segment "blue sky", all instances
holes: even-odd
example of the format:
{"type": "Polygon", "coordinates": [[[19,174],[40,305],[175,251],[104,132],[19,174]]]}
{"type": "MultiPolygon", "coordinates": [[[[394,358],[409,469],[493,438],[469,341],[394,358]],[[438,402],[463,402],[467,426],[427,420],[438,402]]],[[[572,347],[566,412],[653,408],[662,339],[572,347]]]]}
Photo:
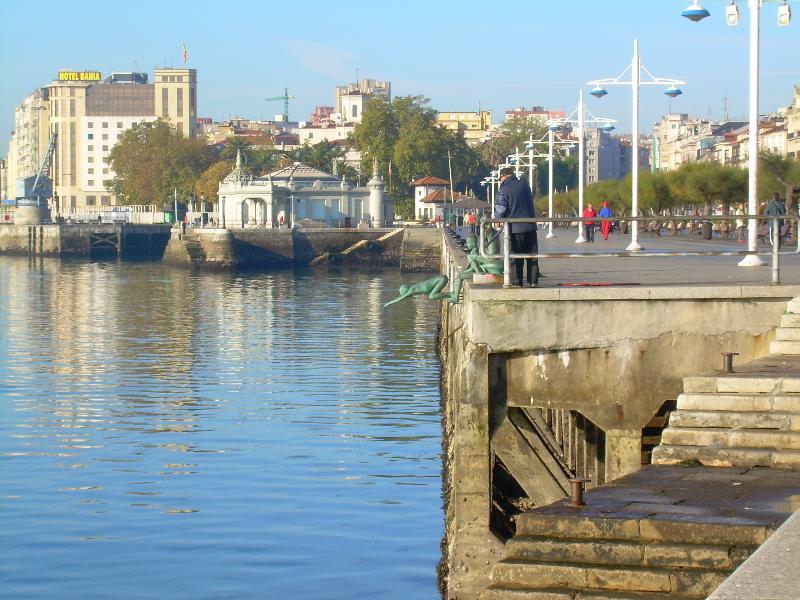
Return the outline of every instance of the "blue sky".
{"type": "MultiPolygon", "coordinates": [[[[494,110],[496,121],[506,109],[530,104],[571,110],[577,102],[577,89],[588,80],[619,75],[631,59],[633,37],[639,37],[643,64],[655,75],[686,80],[685,94],[672,102],[655,86],[643,89],[641,117],[644,130],[668,110],[722,118],[725,97],[731,118],[747,117],[748,25],[746,2],[738,0],[744,23],[735,28],[725,26],[723,0],[704,1],[713,17],[695,25],[679,15],[689,0],[530,0],[514,3],[482,2],[468,0],[338,1],[160,0],[50,1],[0,0],[0,73],[0,152],[5,153],[15,107],[31,90],[52,80],[59,69],[121,71],[180,65],[181,42],[189,49],[187,66],[198,69],[199,115],[221,120],[232,115],[269,119],[282,105],[262,99],[281,94],[285,86],[296,98],[289,109],[292,119],[306,119],[316,104],[333,104],[334,87],[360,76],[392,81],[393,95],[424,94],[438,110],[475,110],[478,105],[494,110]]],[[[761,110],[771,111],[791,103],[793,83],[800,85],[800,3],[793,2],[795,18],[788,28],[776,25],[776,2],[767,2],[762,10],[761,110]]],[[[618,119],[620,132],[630,131],[630,88],[617,87],[604,100],[587,100],[594,114],[618,119]]]]}

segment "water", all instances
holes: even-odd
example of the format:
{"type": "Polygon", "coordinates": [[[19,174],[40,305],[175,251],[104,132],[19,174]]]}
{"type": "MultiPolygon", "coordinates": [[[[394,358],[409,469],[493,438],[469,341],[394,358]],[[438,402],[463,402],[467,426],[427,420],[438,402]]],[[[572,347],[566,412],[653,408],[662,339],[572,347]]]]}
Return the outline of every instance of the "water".
{"type": "Polygon", "coordinates": [[[383,312],[382,306],[408,278],[394,271],[286,272],[253,275],[195,274],[150,263],[105,263],[45,261],[0,257],[0,302],[3,306],[0,358],[0,598],[437,598],[435,569],[443,530],[438,366],[434,353],[437,305],[417,298],[383,312]]]}

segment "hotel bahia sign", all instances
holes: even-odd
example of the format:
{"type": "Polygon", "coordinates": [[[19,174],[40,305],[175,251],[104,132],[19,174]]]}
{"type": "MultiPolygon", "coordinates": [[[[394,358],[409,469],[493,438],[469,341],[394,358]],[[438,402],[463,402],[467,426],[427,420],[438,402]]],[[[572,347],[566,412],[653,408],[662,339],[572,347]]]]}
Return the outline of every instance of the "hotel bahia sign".
{"type": "Polygon", "coordinates": [[[92,82],[97,82],[101,81],[101,72],[97,71],[58,71],[58,81],[69,81],[92,82]]]}

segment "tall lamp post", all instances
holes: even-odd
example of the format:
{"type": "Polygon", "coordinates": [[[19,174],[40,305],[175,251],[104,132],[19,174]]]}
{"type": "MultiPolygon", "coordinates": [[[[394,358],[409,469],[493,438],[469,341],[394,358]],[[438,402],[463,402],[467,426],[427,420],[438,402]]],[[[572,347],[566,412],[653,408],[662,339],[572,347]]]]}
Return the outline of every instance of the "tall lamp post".
{"type": "MultiPolygon", "coordinates": [[[[634,39],[634,49],[632,61],[620,75],[615,78],[601,79],[591,81],[587,84],[595,86],[590,93],[600,99],[608,93],[603,86],[608,85],[630,85],[632,90],[632,217],[639,217],[638,204],[639,135],[639,88],[643,85],[668,85],[664,92],[668,97],[678,97],[683,92],[677,85],[685,85],[685,82],[674,79],[654,77],[640,62],[638,39],[634,39]],[[630,80],[625,82],[621,79],[630,71],[630,80]],[[650,78],[642,81],[642,71],[650,78]]],[[[638,221],[631,221],[631,241],[626,250],[633,252],[643,250],[638,241],[638,221]]]]}
{"type": "MultiPolygon", "coordinates": [[[[616,120],[603,117],[597,117],[585,107],[582,88],[579,92],[579,100],[578,107],[566,117],[557,121],[559,124],[568,124],[577,125],[578,131],[578,147],[579,151],[578,180],[578,194],[579,204],[578,217],[582,218],[584,207],[584,197],[585,177],[584,173],[585,165],[585,126],[587,122],[594,124],[602,128],[607,128],[617,121],[616,120]],[[589,119],[585,119],[588,112],[589,119]]],[[[577,237],[574,243],[583,243],[587,241],[584,236],[583,227],[579,224],[577,237]]]]}
{"type": "MultiPolygon", "coordinates": [[[[552,218],[554,210],[553,202],[554,186],[554,147],[557,145],[569,148],[574,148],[574,142],[570,140],[565,140],[557,134],[562,130],[562,125],[556,122],[552,121],[548,125],[548,131],[546,138],[542,138],[538,140],[529,140],[525,147],[531,151],[535,146],[547,144],[548,150],[547,156],[548,166],[548,217],[552,218]]],[[[554,238],[553,227],[553,222],[548,222],[548,231],[547,238],[554,238]]],[[[613,129],[613,125],[608,124],[605,128],[608,130],[613,129]]]]}
{"type": "MultiPolygon", "coordinates": [[[[749,69],[749,95],[748,186],[748,214],[757,215],[758,205],[757,193],[758,173],[758,131],[759,109],[759,53],[761,0],[748,0],[750,10],[749,69]]],[[[748,219],[748,255],[740,262],[738,266],[761,266],[767,264],[757,254],[757,234],[758,220],[748,219]]],[[[695,1],[682,12],[682,16],[694,22],[698,22],[711,14],[696,1],[695,1]]],[[[778,9],[778,26],[787,26],[791,19],[791,11],[787,0],[783,0],[778,9]]],[[[739,22],[739,11],[735,1],[731,0],[726,12],[726,21],[729,26],[736,26],[739,22]]]]}

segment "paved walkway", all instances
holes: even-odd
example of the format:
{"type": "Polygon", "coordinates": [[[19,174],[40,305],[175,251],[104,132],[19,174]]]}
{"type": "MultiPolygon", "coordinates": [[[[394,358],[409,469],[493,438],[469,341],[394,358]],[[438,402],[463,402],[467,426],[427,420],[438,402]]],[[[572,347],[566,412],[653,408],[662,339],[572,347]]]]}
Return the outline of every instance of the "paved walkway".
{"type": "MultiPolygon", "coordinates": [[[[771,246],[762,246],[760,250],[767,265],[762,267],[738,267],[739,256],[651,257],[616,257],[540,259],[540,267],[544,275],[540,282],[540,287],[555,287],[565,284],[590,283],[606,283],[622,285],[681,285],[704,286],[729,285],[770,285],[771,278],[771,246]]],[[[612,234],[607,242],[598,234],[594,243],[575,244],[577,229],[554,229],[556,239],[545,239],[546,231],[539,229],[539,253],[585,253],[624,252],[630,241],[630,235],[612,234]]],[[[742,251],[747,247],[743,244],[721,240],[703,241],[680,236],[658,236],[640,233],[639,241],[646,251],[660,252],[675,251],[742,251]]],[[[800,284],[800,254],[793,254],[795,246],[790,244],[782,249],[790,254],[781,254],[781,284],[800,284]]]]}

